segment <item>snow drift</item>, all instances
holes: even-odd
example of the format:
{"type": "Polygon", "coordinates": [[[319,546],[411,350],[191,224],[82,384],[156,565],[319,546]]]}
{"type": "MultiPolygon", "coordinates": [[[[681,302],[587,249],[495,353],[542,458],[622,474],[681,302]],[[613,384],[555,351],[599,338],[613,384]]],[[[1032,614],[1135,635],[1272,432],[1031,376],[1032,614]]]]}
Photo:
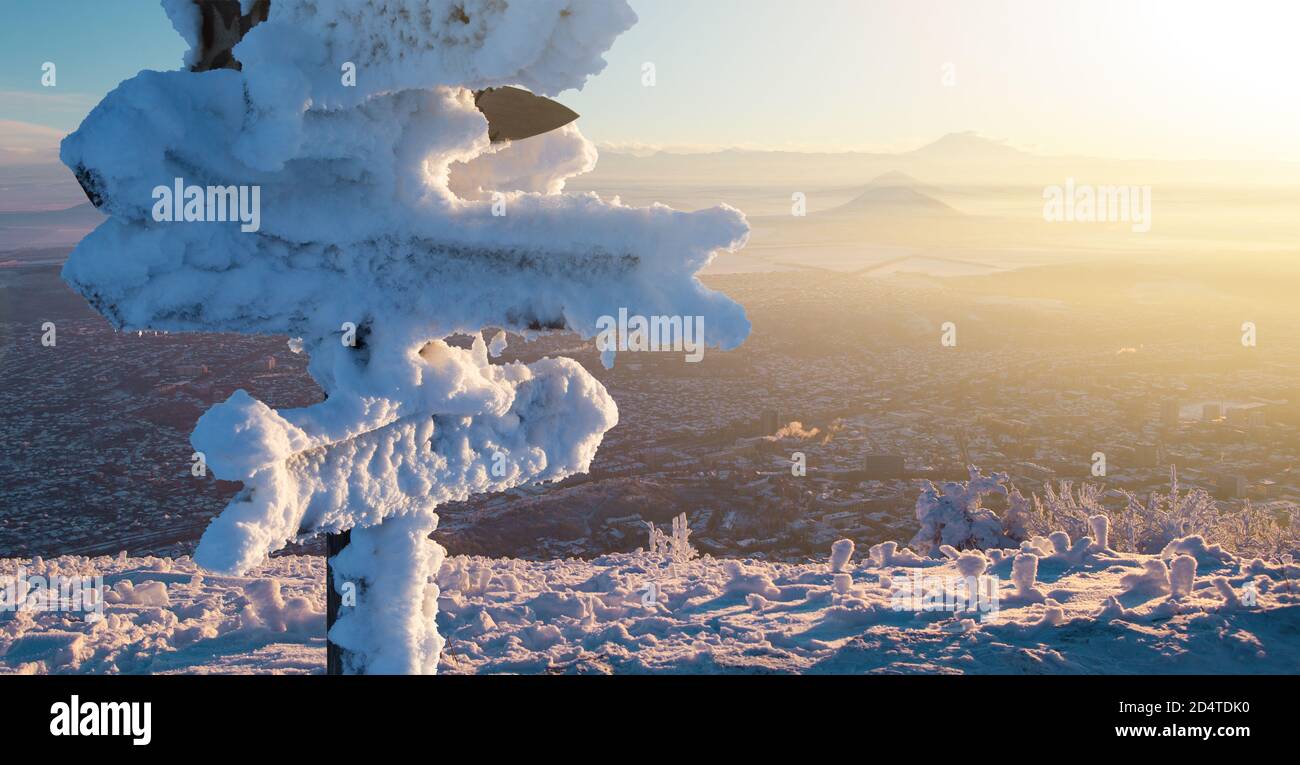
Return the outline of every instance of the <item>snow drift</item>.
{"type": "MultiPolygon", "coordinates": [[[[999,608],[985,619],[949,610],[896,610],[893,595],[917,574],[950,587],[970,574],[969,557],[891,560],[869,555],[833,571],[830,556],[800,564],[698,558],[676,561],[669,552],[609,555],[593,560],[528,561],[457,556],[446,559],[419,610],[402,612],[423,629],[401,620],[352,622],[362,633],[331,636],[348,643],[372,641],[367,625],[391,631],[383,635],[389,650],[375,660],[403,666],[411,651],[402,640],[446,641],[439,671],[454,673],[1002,673],[1294,673],[1300,665],[1300,566],[1227,556],[1211,578],[1182,563],[1177,594],[1128,586],[1151,570],[1163,581],[1166,564],[1157,555],[1095,550],[1074,563],[1008,549],[991,550],[999,608]],[[427,628],[435,618],[444,639],[427,628]]],[[[103,576],[107,590],[104,620],[93,622],[68,612],[22,611],[0,622],[0,673],[322,672],[324,667],[324,565],[320,558],[281,556],[264,563],[249,577],[204,575],[191,559],[64,557],[45,561],[0,560],[0,579],[24,567],[31,575],[72,574],[103,576]]],[[[382,571],[368,556],[391,540],[369,540],[344,550],[360,559],[339,562],[410,582],[401,570],[382,571]]],[[[417,539],[420,522],[399,519],[366,531],[417,539]]]]}

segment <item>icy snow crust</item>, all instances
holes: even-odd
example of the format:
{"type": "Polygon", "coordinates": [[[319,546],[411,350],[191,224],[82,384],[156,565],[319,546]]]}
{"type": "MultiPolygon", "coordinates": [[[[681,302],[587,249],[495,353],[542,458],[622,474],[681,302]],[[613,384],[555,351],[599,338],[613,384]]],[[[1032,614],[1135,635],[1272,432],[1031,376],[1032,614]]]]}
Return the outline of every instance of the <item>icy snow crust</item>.
{"type": "MultiPolygon", "coordinates": [[[[1300,566],[1236,558],[1191,536],[1168,550],[1189,589],[1172,597],[1160,588],[1131,590],[1123,580],[1168,567],[1163,557],[1092,549],[1075,562],[1042,541],[1034,554],[1003,548],[951,557],[882,562],[883,550],[842,562],[822,560],[799,565],[704,558],[684,562],[646,553],[610,555],[590,561],[532,561],[449,557],[439,571],[436,620],[446,640],[439,671],[453,673],[718,673],[1294,673],[1300,670],[1300,566]],[[969,556],[979,556],[1000,582],[1000,609],[987,622],[962,612],[894,610],[894,586],[912,574],[946,580],[971,571],[969,556]],[[1013,581],[1012,566],[1021,559],[1035,562],[1027,581],[1013,581]],[[647,605],[646,582],[655,582],[657,598],[647,605]],[[1253,606],[1241,602],[1248,589],[1256,594],[1253,606]],[[1196,569],[1179,559],[1205,561],[1196,569]]],[[[0,573],[103,575],[108,592],[105,620],[93,625],[76,614],[22,612],[0,619],[0,673],[324,672],[323,559],[289,556],[270,559],[249,578],[206,575],[190,559],[122,558],[65,557],[46,561],[0,560],[0,573]]],[[[408,530],[387,523],[373,530],[400,535],[408,530]]],[[[433,603],[411,618],[433,618],[433,603]]],[[[355,554],[365,557],[373,547],[362,544],[355,554]]],[[[421,639],[439,639],[430,628],[421,639]]]]}
{"type": "MultiPolygon", "coordinates": [[[[440,502],[586,471],[605,432],[617,423],[617,408],[600,383],[571,360],[493,366],[480,336],[470,350],[450,347],[442,339],[492,326],[524,332],[565,328],[593,338],[598,317],[626,308],[631,314],[705,316],[705,342],[729,349],[750,331],[742,308],[694,278],[718,250],[741,246],[749,230],[740,212],[727,207],[685,214],[660,206],[636,210],[591,195],[563,196],[564,179],[594,167],[596,149],[573,126],[512,145],[492,146],[470,89],[512,84],[551,94],[581,85],[604,66],[603,52],[636,18],[623,0],[388,0],[381,2],[275,0],[268,20],[253,28],[233,51],[243,70],[143,72],[111,92],[63,143],[61,157],[87,184],[112,217],[76,247],[63,276],[120,329],[285,334],[299,339],[328,401],[297,411],[274,411],[241,391],[203,415],[191,440],[219,478],[244,482],[245,490],[205,533],[195,559],[209,570],[236,575],[248,572],[292,539],[414,513],[431,532],[440,502]],[[153,189],[177,178],[191,186],[260,186],[260,230],[244,233],[238,223],[155,223],[153,189]],[[356,87],[343,87],[339,71],[346,61],[356,65],[356,87]],[[346,322],[357,328],[355,349],[342,344],[346,322]],[[503,454],[504,476],[492,473],[503,454]]],[[[193,45],[196,19],[188,3],[164,2],[174,25],[193,45]]]]}

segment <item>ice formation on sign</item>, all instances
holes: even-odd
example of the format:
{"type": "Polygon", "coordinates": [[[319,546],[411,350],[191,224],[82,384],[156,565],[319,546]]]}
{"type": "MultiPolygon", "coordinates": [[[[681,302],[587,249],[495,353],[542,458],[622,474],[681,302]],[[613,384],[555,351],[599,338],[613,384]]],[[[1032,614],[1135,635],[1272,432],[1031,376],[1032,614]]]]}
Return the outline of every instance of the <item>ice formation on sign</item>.
{"type": "MultiPolygon", "coordinates": [[[[726,207],[686,214],[660,206],[636,209],[588,195],[561,196],[564,179],[594,166],[595,148],[573,126],[517,144],[493,145],[470,90],[518,84],[545,95],[580,86],[603,67],[603,52],[637,19],[623,0],[413,0],[382,2],[272,0],[267,20],[255,25],[232,51],[243,70],[142,72],[107,95],[63,145],[61,156],[109,219],[76,247],[63,276],[119,329],[287,334],[311,356],[310,371],[328,400],[306,409],[276,411],[241,391],[203,415],[191,439],[218,478],[242,481],[245,489],[203,535],[195,561],[213,571],[242,575],[292,539],[357,527],[363,546],[340,558],[340,571],[365,581],[364,602],[342,615],[330,636],[351,650],[355,671],[414,672],[436,668],[441,641],[432,632],[438,592],[430,580],[443,553],[429,538],[439,503],[585,471],[618,411],[601,383],[567,358],[496,366],[480,333],[485,326],[527,332],[565,328],[593,338],[599,317],[625,309],[640,315],[704,316],[706,344],[730,349],[744,340],[750,326],[740,305],[703,287],[694,276],[718,250],[740,245],[749,231],[741,213],[726,207]],[[260,224],[255,232],[210,219],[224,189],[258,189],[260,224]],[[209,192],[184,207],[185,222],[157,222],[154,189],[177,180],[209,192]],[[475,336],[472,349],[455,348],[444,340],[459,332],[475,336]],[[363,620],[400,611],[405,617],[378,625],[363,620]],[[346,86],[339,69],[355,66],[355,86],[346,86]]],[[[173,25],[195,47],[200,19],[189,0],[163,1],[173,25]]]]}

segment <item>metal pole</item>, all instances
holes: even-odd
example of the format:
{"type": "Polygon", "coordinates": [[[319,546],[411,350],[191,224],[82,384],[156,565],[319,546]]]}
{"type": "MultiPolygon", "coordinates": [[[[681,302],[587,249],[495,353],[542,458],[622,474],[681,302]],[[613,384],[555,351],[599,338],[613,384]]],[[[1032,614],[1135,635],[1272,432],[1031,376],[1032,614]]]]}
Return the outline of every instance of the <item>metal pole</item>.
{"type": "Polygon", "coordinates": [[[326,570],[327,588],[327,617],[326,621],[327,651],[326,675],[343,675],[343,649],[328,639],[328,633],[337,620],[342,603],[342,597],[335,587],[332,568],[329,561],[350,543],[350,531],[326,535],[327,555],[327,566],[326,570]]]}

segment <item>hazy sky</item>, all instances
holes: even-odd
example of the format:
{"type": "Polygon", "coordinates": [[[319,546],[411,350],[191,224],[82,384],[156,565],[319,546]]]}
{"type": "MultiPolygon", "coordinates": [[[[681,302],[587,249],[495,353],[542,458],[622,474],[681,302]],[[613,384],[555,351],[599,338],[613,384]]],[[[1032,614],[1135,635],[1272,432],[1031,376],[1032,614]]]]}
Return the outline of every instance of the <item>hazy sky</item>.
{"type": "MultiPolygon", "coordinates": [[[[607,70],[582,91],[562,94],[561,100],[581,113],[583,131],[596,142],[664,146],[739,146],[822,150],[912,148],[947,133],[970,130],[1036,151],[1122,157],[1300,159],[1300,4],[1291,0],[795,0],[631,0],[642,21],[615,43],[607,70]],[[655,86],[643,87],[643,65],[655,64],[655,86]]],[[[142,68],[177,68],[183,46],[155,0],[4,0],[5,22],[0,28],[0,118],[71,130],[104,92],[142,68]],[[50,90],[39,85],[42,61],[58,63],[58,86],[50,90]]],[[[0,141],[15,141],[16,126],[0,124],[0,141]]]]}

